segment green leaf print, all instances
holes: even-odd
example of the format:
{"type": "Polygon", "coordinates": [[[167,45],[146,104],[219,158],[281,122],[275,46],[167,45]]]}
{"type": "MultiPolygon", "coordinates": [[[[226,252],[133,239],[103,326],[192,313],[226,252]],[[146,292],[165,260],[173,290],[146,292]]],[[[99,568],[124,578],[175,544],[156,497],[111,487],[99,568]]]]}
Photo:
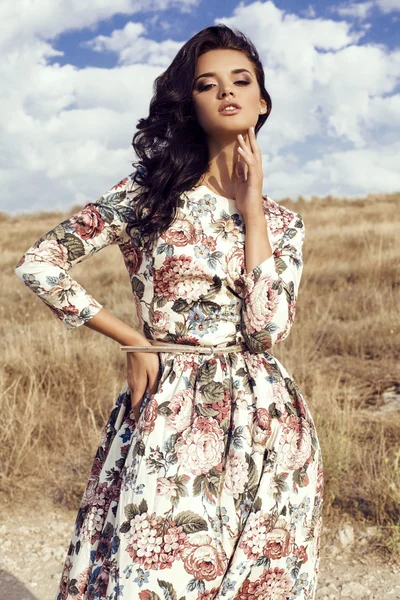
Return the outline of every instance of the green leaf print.
{"type": "Polygon", "coordinates": [[[84,246],[82,240],[76,236],[67,232],[62,240],[62,244],[67,248],[68,252],[68,260],[73,261],[77,259],[85,254],[84,246]]]}
{"type": "Polygon", "coordinates": [[[257,512],[261,510],[262,506],[262,501],[260,497],[257,497],[254,502],[252,508],[253,512],[257,512]]]}
{"type": "Polygon", "coordinates": [[[218,414],[218,410],[206,405],[197,404],[196,407],[196,412],[198,416],[203,417],[214,417],[218,414]]]}
{"type": "Polygon", "coordinates": [[[136,277],[131,278],[131,283],[132,291],[137,294],[138,298],[141,299],[143,298],[144,290],[144,284],[136,277]]]}
{"type": "Polygon", "coordinates": [[[197,304],[202,311],[207,315],[211,315],[219,311],[220,310],[220,306],[215,302],[208,300],[204,300],[200,299],[197,304]]]}
{"type": "Polygon", "coordinates": [[[198,370],[198,377],[197,375],[199,385],[206,384],[214,380],[215,375],[217,371],[217,364],[215,360],[206,360],[201,366],[198,370]]]}
{"type": "Polygon", "coordinates": [[[129,521],[133,519],[134,519],[134,517],[140,514],[139,510],[137,505],[130,503],[124,507],[124,512],[126,517],[129,521]]]}
{"type": "Polygon", "coordinates": [[[205,403],[211,403],[216,402],[223,401],[224,397],[224,388],[222,382],[216,382],[212,381],[206,385],[201,386],[200,390],[204,396],[205,403]]]}
{"type": "Polygon", "coordinates": [[[304,466],[293,472],[293,482],[297,484],[299,487],[303,487],[308,483],[308,479],[307,472],[308,464],[305,464],[304,466]]]}
{"type": "Polygon", "coordinates": [[[126,521],[122,523],[119,529],[119,532],[122,533],[126,533],[130,531],[130,526],[131,528],[130,521],[126,521]]]}
{"type": "Polygon", "coordinates": [[[248,479],[247,484],[248,488],[251,488],[258,485],[258,475],[257,468],[255,464],[254,459],[247,453],[245,454],[246,458],[246,462],[247,462],[249,467],[248,474],[248,479]]]}
{"type": "Polygon", "coordinates": [[[182,526],[184,532],[188,534],[197,532],[202,531],[207,531],[208,527],[207,522],[199,515],[191,511],[184,511],[176,515],[174,519],[177,526],[182,526]]]}
{"type": "Polygon", "coordinates": [[[244,329],[243,333],[244,337],[248,339],[248,343],[251,348],[254,352],[263,352],[265,347],[269,346],[271,337],[269,333],[265,330],[254,332],[249,338],[246,334],[244,329]]]}
{"type": "Polygon", "coordinates": [[[210,288],[208,293],[203,295],[202,297],[202,301],[206,300],[210,300],[220,291],[222,286],[222,282],[220,278],[216,275],[214,275],[213,278],[213,283],[210,288]]]}
{"type": "Polygon", "coordinates": [[[114,530],[113,525],[109,522],[108,521],[102,533],[102,537],[108,539],[112,539],[114,530]]]}
{"type": "Polygon", "coordinates": [[[177,313],[181,313],[188,312],[191,307],[192,307],[193,303],[189,303],[184,299],[180,298],[174,302],[172,306],[172,310],[177,313]]]}
{"type": "Polygon", "coordinates": [[[68,593],[75,596],[79,594],[79,590],[77,586],[76,587],[77,579],[72,579],[68,587],[68,593]]]}
{"type": "Polygon", "coordinates": [[[157,407],[158,414],[166,417],[167,416],[171,415],[172,413],[171,409],[169,407],[170,401],[166,401],[162,403],[157,407]]]}
{"type": "Polygon", "coordinates": [[[157,579],[158,585],[162,588],[164,595],[165,600],[177,600],[177,595],[172,584],[169,582],[157,579]]]}
{"type": "Polygon", "coordinates": [[[273,480],[274,482],[275,490],[273,494],[274,499],[278,502],[282,494],[288,487],[286,482],[287,476],[288,478],[288,473],[282,473],[274,476],[273,480]]]}

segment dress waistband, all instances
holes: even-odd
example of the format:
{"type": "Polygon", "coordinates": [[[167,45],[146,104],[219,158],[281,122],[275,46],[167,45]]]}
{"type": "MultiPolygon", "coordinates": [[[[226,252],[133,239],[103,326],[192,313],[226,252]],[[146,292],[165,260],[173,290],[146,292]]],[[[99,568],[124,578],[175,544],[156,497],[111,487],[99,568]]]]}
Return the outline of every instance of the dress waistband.
{"type": "Polygon", "coordinates": [[[120,346],[120,350],[126,352],[175,352],[198,353],[211,355],[216,354],[223,353],[238,352],[248,350],[248,347],[243,343],[227,346],[199,346],[184,344],[177,344],[165,342],[157,340],[148,340],[151,346],[120,346]]]}

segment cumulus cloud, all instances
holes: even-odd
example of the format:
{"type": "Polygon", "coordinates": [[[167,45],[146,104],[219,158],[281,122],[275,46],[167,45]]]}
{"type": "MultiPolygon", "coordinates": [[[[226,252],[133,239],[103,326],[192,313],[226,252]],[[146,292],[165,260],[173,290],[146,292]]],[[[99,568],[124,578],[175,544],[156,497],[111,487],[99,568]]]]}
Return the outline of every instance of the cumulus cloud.
{"type": "Polygon", "coordinates": [[[376,4],[375,2],[371,1],[366,2],[342,4],[337,6],[331,7],[332,12],[335,12],[341,16],[347,16],[361,19],[365,19],[369,16],[376,4]]]}
{"type": "Polygon", "coordinates": [[[106,36],[100,35],[82,45],[84,45],[98,52],[115,52],[118,56],[118,62],[121,64],[127,64],[144,63],[152,65],[159,65],[166,68],[170,63],[182,45],[184,43],[171,40],[165,40],[160,43],[143,36],[146,32],[145,27],[140,23],[128,22],[123,29],[113,31],[111,36],[106,36]]]}
{"type": "Polygon", "coordinates": [[[331,11],[343,17],[352,17],[357,19],[364,20],[371,15],[374,8],[375,8],[386,14],[388,13],[400,11],[400,0],[371,0],[364,2],[349,2],[336,5],[330,7],[331,11]]]}
{"type": "MultiPolygon", "coordinates": [[[[130,171],[134,157],[130,144],[138,119],[147,115],[154,80],[173,58],[185,40],[170,39],[160,42],[151,39],[136,14],[143,9],[144,2],[91,0],[90,9],[78,2],[66,12],[64,2],[36,1],[37,13],[32,12],[30,2],[5,0],[0,7],[1,24],[7,22],[7,28],[0,33],[0,76],[5,83],[0,100],[0,180],[3,192],[1,208],[11,212],[44,209],[63,209],[95,199],[130,171]],[[86,45],[98,53],[114,53],[117,65],[113,68],[78,67],[55,62],[61,53],[54,48],[56,36],[72,28],[93,28],[93,37],[86,45]],[[102,19],[106,19],[119,12],[136,17],[108,36],[96,35],[95,28],[102,19]]],[[[259,50],[266,73],[266,84],[273,101],[273,110],[258,139],[264,156],[265,191],[272,197],[336,193],[343,196],[400,189],[400,176],[394,157],[399,153],[400,99],[396,89],[400,75],[400,52],[383,46],[361,43],[369,25],[363,22],[356,27],[344,17],[339,20],[319,18],[310,12],[302,17],[283,11],[269,1],[237,6],[232,13],[215,20],[238,28],[248,34],[259,50]]],[[[159,10],[173,6],[189,11],[195,0],[159,0],[151,5],[159,10]]]]}
{"type": "Polygon", "coordinates": [[[378,7],[385,13],[396,12],[400,11],[400,0],[376,0],[378,7]]]}

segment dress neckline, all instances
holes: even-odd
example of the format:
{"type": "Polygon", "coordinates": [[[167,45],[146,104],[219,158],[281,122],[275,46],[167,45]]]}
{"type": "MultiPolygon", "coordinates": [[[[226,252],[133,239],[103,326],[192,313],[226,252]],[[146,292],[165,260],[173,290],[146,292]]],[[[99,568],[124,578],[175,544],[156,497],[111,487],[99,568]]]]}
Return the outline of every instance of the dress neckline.
{"type": "Polygon", "coordinates": [[[218,193],[210,188],[210,187],[203,183],[194,187],[194,189],[204,188],[208,190],[211,193],[216,196],[218,196],[225,199],[233,201],[237,201],[236,200],[235,198],[231,198],[218,193]]]}

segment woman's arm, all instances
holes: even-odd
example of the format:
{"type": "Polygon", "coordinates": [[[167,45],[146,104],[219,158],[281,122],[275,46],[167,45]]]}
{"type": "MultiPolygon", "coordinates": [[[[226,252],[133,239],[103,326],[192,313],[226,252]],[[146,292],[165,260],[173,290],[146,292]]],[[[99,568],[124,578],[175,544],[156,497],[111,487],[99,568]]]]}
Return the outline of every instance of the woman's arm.
{"type": "Polygon", "coordinates": [[[114,186],[94,203],[90,202],[81,210],[57,225],[35,242],[24,254],[17,263],[15,270],[16,276],[51,309],[54,315],[64,323],[67,329],[71,330],[85,324],[124,345],[135,345],[144,342],[143,336],[111,314],[76,281],[68,274],[71,268],[111,244],[122,243],[130,239],[139,248],[140,239],[139,232],[133,232],[132,238],[126,233],[126,227],[132,212],[132,201],[135,195],[135,183],[130,175],[114,186]]]}
{"type": "Polygon", "coordinates": [[[246,266],[251,269],[242,275],[242,283],[244,292],[242,314],[242,329],[245,340],[251,350],[257,352],[267,351],[275,344],[285,339],[289,334],[294,321],[299,286],[303,269],[302,250],[305,233],[304,222],[300,214],[294,213],[293,217],[286,228],[273,254],[269,252],[270,245],[268,239],[267,228],[264,219],[264,232],[258,239],[259,225],[253,223],[254,228],[246,230],[246,266]]]}

